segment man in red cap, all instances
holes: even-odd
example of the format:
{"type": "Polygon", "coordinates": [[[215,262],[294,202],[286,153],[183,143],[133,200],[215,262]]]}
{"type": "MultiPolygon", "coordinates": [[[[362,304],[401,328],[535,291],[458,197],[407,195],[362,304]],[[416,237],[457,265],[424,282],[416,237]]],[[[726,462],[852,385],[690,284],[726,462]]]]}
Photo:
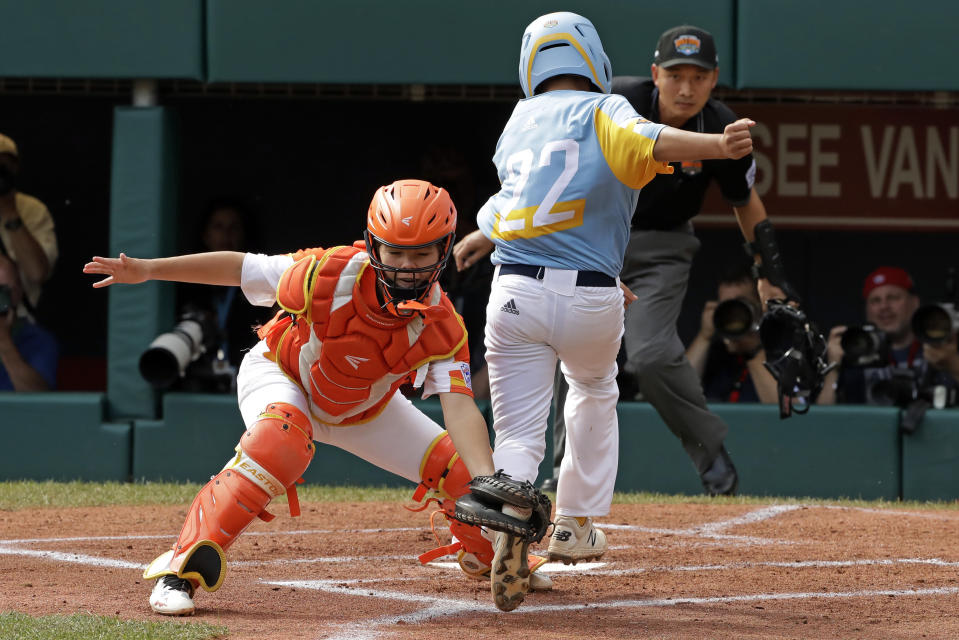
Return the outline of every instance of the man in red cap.
{"type": "Polygon", "coordinates": [[[818,399],[818,404],[859,403],[882,405],[905,404],[915,396],[914,392],[939,386],[955,389],[959,380],[959,355],[955,334],[947,341],[936,344],[922,344],[914,334],[911,320],[920,303],[913,280],[909,273],[898,267],[882,266],[870,273],[864,281],[862,293],[865,304],[866,325],[862,328],[852,328],[841,325],[833,328],[829,336],[827,355],[829,362],[841,365],[826,375],[824,387],[818,399]]]}

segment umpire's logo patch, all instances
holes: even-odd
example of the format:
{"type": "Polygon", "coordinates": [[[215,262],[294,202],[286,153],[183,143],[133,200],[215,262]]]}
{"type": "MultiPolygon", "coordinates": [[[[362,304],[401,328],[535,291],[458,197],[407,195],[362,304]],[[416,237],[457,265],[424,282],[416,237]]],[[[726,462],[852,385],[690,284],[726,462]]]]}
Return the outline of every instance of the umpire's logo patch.
{"type": "Polygon", "coordinates": [[[701,42],[699,38],[691,34],[686,34],[678,36],[674,41],[674,46],[677,52],[688,56],[698,54],[701,48],[701,42]]]}
{"type": "Polygon", "coordinates": [[[519,315],[519,312],[513,298],[511,298],[508,302],[501,307],[501,311],[504,311],[515,315],[519,315]]]}

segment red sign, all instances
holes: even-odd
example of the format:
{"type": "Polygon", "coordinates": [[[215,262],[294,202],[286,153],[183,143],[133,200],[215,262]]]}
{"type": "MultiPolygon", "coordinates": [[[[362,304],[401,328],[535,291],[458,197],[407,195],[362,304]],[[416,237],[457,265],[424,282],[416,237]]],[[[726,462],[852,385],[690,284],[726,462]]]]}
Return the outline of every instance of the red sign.
{"type": "MultiPolygon", "coordinates": [[[[752,130],[757,173],[755,187],[776,227],[927,231],[940,230],[959,231],[959,109],[912,106],[735,103],[731,105],[740,117],[750,117],[758,123],[752,130]]],[[[697,226],[734,226],[736,222],[730,207],[713,187],[696,222],[697,226]]]]}

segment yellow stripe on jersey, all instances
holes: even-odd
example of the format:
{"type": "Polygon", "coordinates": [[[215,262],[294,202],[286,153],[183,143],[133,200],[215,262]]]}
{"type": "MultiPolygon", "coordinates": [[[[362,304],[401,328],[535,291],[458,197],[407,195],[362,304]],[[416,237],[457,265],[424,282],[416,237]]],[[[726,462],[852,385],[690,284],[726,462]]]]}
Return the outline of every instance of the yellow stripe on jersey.
{"type": "Polygon", "coordinates": [[[599,80],[599,77],[589,57],[583,49],[579,42],[568,33],[558,33],[540,37],[532,47],[533,52],[529,59],[526,75],[527,81],[526,85],[532,95],[533,91],[531,77],[533,64],[536,56],[539,52],[542,45],[548,42],[560,40],[566,42],[577,50],[589,67],[593,77],[594,84],[605,93],[607,92],[604,83],[599,80]]]}
{"type": "Polygon", "coordinates": [[[493,239],[511,240],[521,238],[532,238],[583,225],[583,216],[585,205],[585,199],[558,202],[550,209],[549,214],[567,213],[572,212],[573,216],[562,221],[549,224],[534,225],[533,217],[540,205],[511,210],[505,218],[510,221],[523,220],[523,228],[500,231],[501,212],[495,212],[492,234],[493,239]]]}
{"type": "Polygon", "coordinates": [[[666,162],[657,162],[653,157],[653,149],[655,141],[639,133],[637,124],[644,121],[635,118],[628,120],[623,127],[619,125],[600,109],[596,109],[594,119],[596,133],[603,154],[611,170],[620,182],[633,189],[640,189],[659,173],[672,174],[673,168],[666,162]]]}

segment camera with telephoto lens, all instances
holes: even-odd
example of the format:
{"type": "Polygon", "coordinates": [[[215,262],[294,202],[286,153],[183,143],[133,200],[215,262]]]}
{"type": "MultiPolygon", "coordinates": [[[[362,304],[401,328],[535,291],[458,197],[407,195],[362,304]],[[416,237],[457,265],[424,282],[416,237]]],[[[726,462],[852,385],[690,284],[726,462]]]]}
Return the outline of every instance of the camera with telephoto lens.
{"type": "Polygon", "coordinates": [[[12,291],[9,285],[0,285],[0,316],[6,315],[9,312],[13,305],[12,298],[12,291]]]}
{"type": "Polygon", "coordinates": [[[949,341],[952,335],[959,331],[959,311],[954,303],[940,303],[936,304],[925,305],[916,310],[912,318],[912,324],[913,330],[919,340],[926,343],[937,344],[949,341]]]}
{"type": "Polygon", "coordinates": [[[781,418],[788,418],[792,412],[803,414],[807,412],[813,399],[823,387],[825,375],[837,365],[826,363],[826,340],[813,324],[808,320],[804,312],[780,300],[769,300],[759,328],[760,340],[766,353],[764,365],[776,380],[781,418]]]}
{"type": "Polygon", "coordinates": [[[713,314],[713,323],[717,333],[722,339],[737,339],[759,328],[758,324],[761,314],[761,310],[754,300],[746,297],[740,297],[720,302],[716,307],[713,314]]]}
{"type": "Polygon", "coordinates": [[[843,350],[843,367],[859,367],[882,366],[889,361],[890,353],[889,341],[885,333],[872,324],[865,324],[861,326],[854,326],[847,328],[840,338],[840,343],[843,350]]]}
{"type": "Polygon", "coordinates": [[[951,337],[959,331],[959,299],[956,287],[955,268],[951,267],[946,271],[945,292],[945,302],[925,305],[917,309],[911,320],[914,333],[920,341],[933,344],[939,344],[949,341],[951,337]]]}
{"type": "Polygon", "coordinates": [[[188,306],[179,317],[176,325],[171,331],[157,336],[140,358],[139,367],[142,376],[156,389],[169,389],[176,385],[180,390],[200,392],[228,392],[235,388],[235,369],[217,347],[220,337],[213,313],[188,306]]]}

